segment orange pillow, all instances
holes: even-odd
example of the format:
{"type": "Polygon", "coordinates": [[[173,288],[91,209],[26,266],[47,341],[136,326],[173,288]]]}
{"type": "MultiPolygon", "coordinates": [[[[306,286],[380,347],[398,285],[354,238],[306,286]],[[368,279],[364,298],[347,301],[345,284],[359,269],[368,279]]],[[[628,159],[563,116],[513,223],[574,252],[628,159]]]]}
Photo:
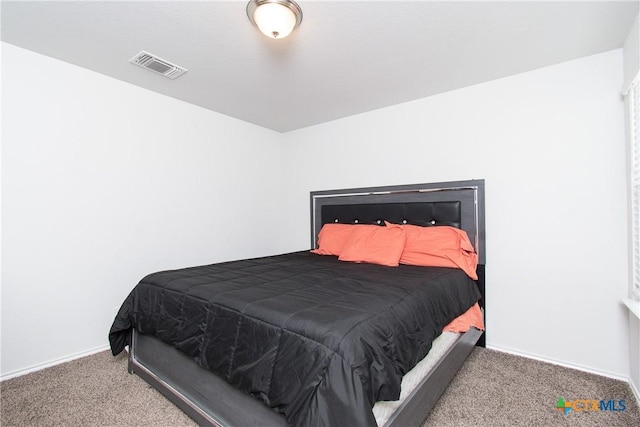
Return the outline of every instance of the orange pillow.
{"type": "Polygon", "coordinates": [[[484,325],[482,313],[478,303],[475,303],[471,308],[444,327],[443,331],[447,331],[461,333],[467,332],[472,326],[480,330],[484,330],[484,325]]]}
{"type": "Polygon", "coordinates": [[[312,253],[323,255],[334,255],[339,256],[343,249],[352,232],[356,228],[369,228],[371,227],[382,228],[376,225],[361,225],[334,223],[328,223],[323,225],[318,235],[318,249],[311,250],[312,253]]]}
{"type": "Polygon", "coordinates": [[[339,260],[344,261],[363,262],[383,265],[388,266],[398,266],[400,257],[405,243],[405,233],[402,226],[390,224],[384,227],[378,226],[372,226],[366,227],[358,226],[353,230],[340,255],[339,260]]]}
{"type": "Polygon", "coordinates": [[[426,227],[411,225],[404,225],[406,240],[403,252],[400,259],[400,263],[410,265],[460,268],[464,271],[474,280],[478,279],[476,271],[477,267],[477,255],[465,231],[454,227],[446,226],[438,226],[426,227]]]}

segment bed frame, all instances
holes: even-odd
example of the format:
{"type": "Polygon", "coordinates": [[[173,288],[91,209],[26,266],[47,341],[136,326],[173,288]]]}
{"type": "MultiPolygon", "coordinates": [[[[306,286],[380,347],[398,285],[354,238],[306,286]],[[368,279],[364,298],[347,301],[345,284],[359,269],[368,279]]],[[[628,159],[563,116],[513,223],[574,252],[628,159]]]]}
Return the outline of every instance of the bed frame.
{"type": "MultiPolygon", "coordinates": [[[[482,297],[480,304],[484,310],[485,280],[484,180],[463,181],[311,192],[311,247],[315,248],[318,233],[323,224],[331,222],[348,223],[380,223],[384,221],[428,226],[451,225],[465,230],[478,253],[478,284],[482,297]]],[[[135,373],[154,387],[196,421],[199,425],[225,427],[264,426],[287,427],[284,417],[254,398],[239,391],[211,372],[200,367],[192,360],[172,347],[152,337],[141,334],[134,330],[129,355],[129,373],[135,373]]],[[[472,328],[469,332],[463,334],[388,420],[384,427],[397,427],[416,426],[421,424],[464,362],[476,344],[484,347],[484,333],[472,328]]]]}

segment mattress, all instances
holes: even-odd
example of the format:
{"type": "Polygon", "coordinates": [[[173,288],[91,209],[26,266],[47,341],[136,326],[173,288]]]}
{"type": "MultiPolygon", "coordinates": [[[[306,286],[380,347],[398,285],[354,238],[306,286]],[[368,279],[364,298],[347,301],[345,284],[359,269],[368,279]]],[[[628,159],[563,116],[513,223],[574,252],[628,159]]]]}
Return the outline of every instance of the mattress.
{"type": "Polygon", "coordinates": [[[110,331],[111,350],[116,354],[124,348],[133,327],[176,348],[242,391],[253,396],[283,415],[293,425],[377,425],[371,408],[377,400],[397,400],[400,396],[401,380],[430,350],[434,339],[446,324],[472,306],[480,296],[476,284],[458,269],[402,266],[394,268],[375,265],[340,262],[335,257],[319,256],[305,251],[289,254],[155,273],[146,277],[137,285],[124,303],[110,331]]]}

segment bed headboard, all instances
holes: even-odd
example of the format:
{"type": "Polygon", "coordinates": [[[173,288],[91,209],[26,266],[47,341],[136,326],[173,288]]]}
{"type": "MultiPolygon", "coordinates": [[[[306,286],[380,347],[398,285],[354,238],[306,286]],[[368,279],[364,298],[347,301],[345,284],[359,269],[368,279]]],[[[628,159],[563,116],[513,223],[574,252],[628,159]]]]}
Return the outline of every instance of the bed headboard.
{"type": "Polygon", "coordinates": [[[311,248],[317,247],[317,236],[323,224],[333,222],[355,224],[382,224],[385,220],[394,223],[427,226],[449,225],[465,230],[478,254],[480,264],[486,264],[485,249],[484,199],[484,180],[463,181],[349,189],[311,192],[311,248]]]}
{"type": "MultiPolygon", "coordinates": [[[[332,222],[357,224],[382,224],[385,220],[394,223],[402,223],[425,226],[449,225],[465,230],[478,253],[477,284],[482,297],[479,303],[486,315],[485,288],[485,268],[486,264],[485,243],[485,211],[484,180],[469,180],[465,181],[446,182],[378,187],[373,187],[311,192],[311,247],[316,249],[318,234],[323,224],[332,222]]],[[[486,347],[486,331],[475,345],[486,347]]]]}

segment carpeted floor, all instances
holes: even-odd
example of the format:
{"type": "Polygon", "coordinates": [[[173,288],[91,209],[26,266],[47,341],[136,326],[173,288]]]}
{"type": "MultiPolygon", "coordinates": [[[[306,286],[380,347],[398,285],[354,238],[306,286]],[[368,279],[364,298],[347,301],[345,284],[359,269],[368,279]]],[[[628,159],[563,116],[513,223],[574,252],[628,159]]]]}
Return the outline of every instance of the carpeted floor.
{"type": "MultiPolygon", "coordinates": [[[[640,426],[640,410],[629,386],[624,382],[477,347],[424,423],[422,427],[441,426],[640,426]],[[599,400],[624,400],[626,409],[622,411],[570,412],[565,415],[554,407],[561,396],[568,401],[580,399],[599,400]]],[[[1,426],[195,426],[194,422],[137,376],[128,374],[126,356],[113,357],[107,351],[0,383],[1,403],[1,426]]]]}

